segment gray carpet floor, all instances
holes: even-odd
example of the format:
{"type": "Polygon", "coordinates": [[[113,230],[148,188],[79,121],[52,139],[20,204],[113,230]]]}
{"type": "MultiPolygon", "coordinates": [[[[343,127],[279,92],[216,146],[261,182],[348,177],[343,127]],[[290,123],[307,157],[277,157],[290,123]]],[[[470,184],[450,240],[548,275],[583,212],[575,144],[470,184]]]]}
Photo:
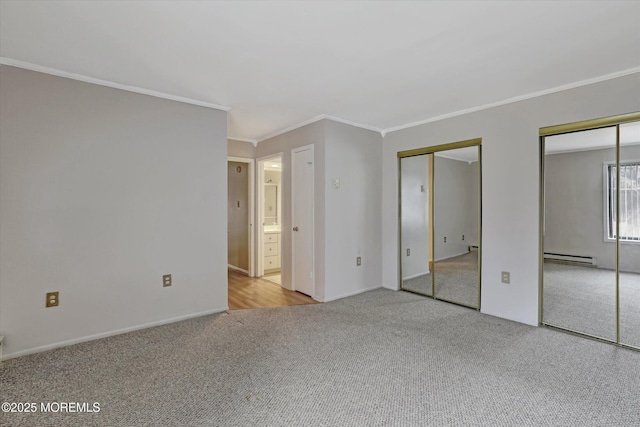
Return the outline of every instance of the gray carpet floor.
{"type": "MultiPolygon", "coordinates": [[[[472,251],[466,254],[440,261],[435,262],[433,274],[435,278],[435,291],[436,297],[478,308],[479,304],[478,297],[479,293],[478,284],[479,271],[478,266],[478,251],[472,251]]],[[[410,279],[404,280],[402,286],[403,290],[407,290],[430,296],[432,295],[432,274],[426,274],[410,279]]]]}
{"type": "Polygon", "coordinates": [[[544,328],[531,327],[408,293],[380,289],[326,304],[234,311],[143,330],[11,360],[0,363],[0,401],[29,402],[100,402],[99,414],[1,414],[1,426],[457,426],[637,426],[640,419],[640,353],[544,328]]]}
{"type": "MultiPolygon", "coordinates": [[[[550,262],[544,262],[544,299],[543,318],[545,322],[603,338],[615,340],[616,330],[616,302],[615,271],[588,267],[566,265],[550,262]]],[[[620,273],[620,341],[640,348],[640,274],[628,273],[620,273]]]]}

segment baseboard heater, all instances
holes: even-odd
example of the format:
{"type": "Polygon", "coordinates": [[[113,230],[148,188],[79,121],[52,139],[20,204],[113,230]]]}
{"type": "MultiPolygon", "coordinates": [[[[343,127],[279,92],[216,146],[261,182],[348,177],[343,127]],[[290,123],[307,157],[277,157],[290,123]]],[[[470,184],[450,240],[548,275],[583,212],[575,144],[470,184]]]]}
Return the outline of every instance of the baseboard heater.
{"type": "Polygon", "coordinates": [[[577,265],[590,266],[596,266],[597,262],[595,257],[587,256],[569,255],[565,254],[549,253],[544,253],[544,260],[547,261],[547,260],[555,262],[562,263],[577,265]]]}

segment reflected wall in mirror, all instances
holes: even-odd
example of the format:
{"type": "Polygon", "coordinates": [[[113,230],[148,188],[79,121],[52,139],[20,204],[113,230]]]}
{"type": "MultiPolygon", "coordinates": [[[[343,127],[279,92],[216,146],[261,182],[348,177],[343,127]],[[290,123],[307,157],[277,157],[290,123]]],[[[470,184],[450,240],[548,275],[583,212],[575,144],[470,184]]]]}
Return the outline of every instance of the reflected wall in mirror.
{"type": "MultiPolygon", "coordinates": [[[[614,180],[613,187],[618,187],[619,197],[619,278],[620,300],[620,342],[629,345],[640,348],[640,121],[620,125],[620,140],[619,187],[614,180]]],[[[614,225],[616,217],[614,212],[612,220],[614,225]]],[[[616,229],[615,225],[612,230],[616,229]]]]}
{"type": "Polygon", "coordinates": [[[615,339],[616,329],[616,251],[615,242],[608,242],[603,236],[605,226],[606,180],[603,176],[603,166],[616,160],[616,134],[615,127],[569,133],[545,138],[544,195],[544,261],[543,266],[544,300],[543,317],[547,324],[611,340],[615,339]]]}
{"type": "Polygon", "coordinates": [[[478,254],[479,232],[479,203],[480,185],[479,146],[473,146],[439,152],[435,153],[434,164],[434,265],[435,297],[441,299],[476,308],[479,308],[479,260],[478,254]]]}
{"type": "Polygon", "coordinates": [[[264,226],[279,226],[281,223],[281,198],[280,189],[282,172],[281,171],[281,160],[278,158],[265,161],[264,168],[264,185],[263,189],[264,193],[263,222],[264,226]]]}
{"type": "Polygon", "coordinates": [[[278,225],[278,184],[265,183],[264,190],[264,203],[265,201],[264,210],[265,215],[264,218],[264,225],[278,225]]]}
{"type": "Polygon", "coordinates": [[[419,156],[401,158],[400,162],[401,178],[401,254],[402,289],[430,296],[434,293],[430,266],[432,261],[431,250],[431,169],[433,154],[427,154],[419,156]]]}
{"type": "Polygon", "coordinates": [[[618,124],[614,122],[606,127],[542,137],[543,157],[543,205],[541,229],[543,242],[542,307],[542,323],[618,343],[640,348],[640,122],[618,124]]]}
{"type": "Polygon", "coordinates": [[[398,153],[400,174],[400,289],[474,308],[480,308],[480,218],[481,172],[480,139],[398,153]]]}
{"type": "Polygon", "coordinates": [[[261,188],[259,206],[260,204],[260,220],[258,252],[258,275],[281,286],[282,246],[281,230],[282,220],[282,193],[281,189],[282,177],[282,158],[279,154],[277,157],[259,160],[258,164],[260,169],[259,184],[261,188]]]}

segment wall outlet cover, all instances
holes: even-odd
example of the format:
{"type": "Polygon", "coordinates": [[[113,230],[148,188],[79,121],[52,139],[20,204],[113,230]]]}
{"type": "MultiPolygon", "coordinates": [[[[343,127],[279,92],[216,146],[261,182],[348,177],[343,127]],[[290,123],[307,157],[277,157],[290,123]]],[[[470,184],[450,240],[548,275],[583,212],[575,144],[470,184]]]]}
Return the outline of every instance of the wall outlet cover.
{"type": "Polygon", "coordinates": [[[55,291],[57,292],[50,292],[46,293],[46,306],[47,308],[51,307],[55,307],[59,306],[59,292],[55,291]]]}

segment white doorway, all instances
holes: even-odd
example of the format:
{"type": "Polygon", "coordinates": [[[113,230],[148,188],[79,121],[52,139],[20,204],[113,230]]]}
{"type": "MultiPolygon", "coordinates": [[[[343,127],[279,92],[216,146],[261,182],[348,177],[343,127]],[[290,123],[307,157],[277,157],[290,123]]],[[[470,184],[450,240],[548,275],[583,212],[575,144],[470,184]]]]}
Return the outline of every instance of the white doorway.
{"type": "Polygon", "coordinates": [[[282,250],[282,236],[281,229],[283,221],[282,200],[282,153],[258,159],[258,196],[257,203],[258,209],[257,256],[258,262],[257,275],[282,286],[281,272],[282,260],[281,256],[282,250]]]}
{"type": "Polygon", "coordinates": [[[314,156],[313,145],[292,149],[292,285],[292,289],[310,296],[315,297],[314,252],[314,164],[314,156]]]}
{"type": "Polygon", "coordinates": [[[246,274],[251,277],[255,275],[254,246],[254,230],[253,223],[255,216],[254,202],[255,196],[254,183],[255,179],[254,170],[254,159],[235,157],[228,157],[228,212],[227,221],[228,267],[246,274]]]}

